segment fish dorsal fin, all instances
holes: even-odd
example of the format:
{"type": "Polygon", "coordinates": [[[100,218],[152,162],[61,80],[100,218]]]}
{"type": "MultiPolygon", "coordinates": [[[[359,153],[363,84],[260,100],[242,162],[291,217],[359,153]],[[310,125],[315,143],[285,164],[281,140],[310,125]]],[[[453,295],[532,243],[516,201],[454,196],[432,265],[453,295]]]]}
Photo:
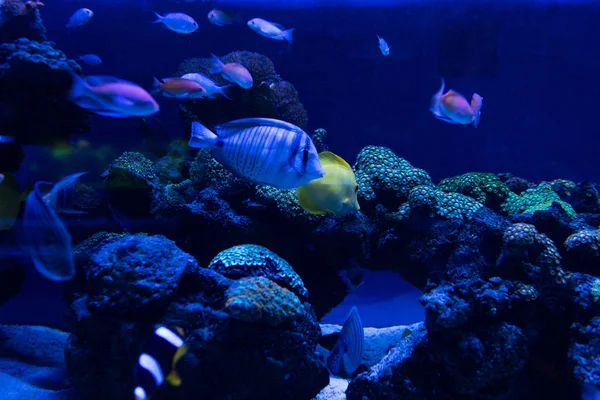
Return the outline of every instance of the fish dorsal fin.
{"type": "Polygon", "coordinates": [[[457,92],[452,89],[450,89],[442,96],[447,97],[451,97],[455,96],[460,97],[466,99],[461,93],[457,92]]]}
{"type": "Polygon", "coordinates": [[[280,30],[284,30],[286,29],[285,26],[279,23],[275,23],[271,22],[272,24],[273,25],[280,29],[280,30]]]}
{"type": "Polygon", "coordinates": [[[248,118],[231,121],[216,127],[219,137],[226,137],[237,133],[242,130],[260,126],[269,127],[287,130],[299,133],[305,133],[300,128],[290,123],[276,119],[264,118],[248,118]]]}
{"type": "Polygon", "coordinates": [[[311,214],[316,215],[321,215],[327,212],[321,209],[314,203],[306,186],[302,186],[297,189],[297,199],[304,210],[311,214]]]}
{"type": "Polygon", "coordinates": [[[333,153],[328,151],[324,151],[324,152],[319,153],[319,159],[321,163],[323,166],[328,165],[337,165],[347,169],[352,170],[352,168],[345,160],[333,153]]]}

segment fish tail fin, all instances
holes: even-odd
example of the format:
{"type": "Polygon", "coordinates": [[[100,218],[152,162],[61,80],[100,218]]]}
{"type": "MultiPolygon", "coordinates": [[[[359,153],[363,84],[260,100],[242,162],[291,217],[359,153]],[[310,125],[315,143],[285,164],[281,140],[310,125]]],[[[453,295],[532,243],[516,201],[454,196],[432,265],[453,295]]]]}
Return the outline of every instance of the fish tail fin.
{"type": "Polygon", "coordinates": [[[161,82],[158,78],[154,77],[153,79],[153,83],[151,89],[151,94],[155,94],[161,91],[161,82]]]}
{"type": "Polygon", "coordinates": [[[182,380],[178,373],[174,368],[165,378],[166,381],[172,386],[173,386],[177,387],[181,385],[182,381],[182,380]]]}
{"type": "Polygon", "coordinates": [[[233,88],[233,84],[228,84],[218,88],[218,93],[219,93],[227,99],[230,100],[232,100],[230,96],[229,98],[228,91],[233,88]]]}
{"type": "Polygon", "coordinates": [[[153,22],[154,24],[159,23],[161,23],[163,18],[161,15],[154,11],[153,12],[155,15],[157,19],[153,22]]]}
{"type": "Polygon", "coordinates": [[[216,55],[212,54],[211,55],[212,59],[212,63],[210,67],[209,72],[212,74],[216,73],[220,73],[223,70],[224,64],[216,55]]]}
{"type": "Polygon", "coordinates": [[[192,122],[191,132],[191,136],[188,145],[194,148],[213,148],[218,146],[218,142],[219,140],[218,136],[203,125],[198,122],[192,122]]]}
{"type": "Polygon", "coordinates": [[[477,127],[479,123],[483,99],[479,94],[475,93],[474,93],[471,100],[471,106],[474,112],[474,126],[477,127]]]}
{"type": "Polygon", "coordinates": [[[295,29],[296,28],[289,28],[291,29],[284,30],[282,33],[282,37],[290,43],[293,43],[292,34],[295,29]]]}
{"type": "Polygon", "coordinates": [[[441,85],[439,90],[433,96],[431,100],[430,109],[434,114],[434,115],[439,116],[441,115],[439,109],[441,98],[443,94],[445,87],[445,81],[443,77],[441,79],[441,85]]]}
{"type": "Polygon", "coordinates": [[[69,70],[70,75],[71,73],[72,81],[71,88],[68,95],[69,99],[73,100],[84,96],[88,86],[85,80],[79,75],[77,75],[73,70],[69,70]]]}

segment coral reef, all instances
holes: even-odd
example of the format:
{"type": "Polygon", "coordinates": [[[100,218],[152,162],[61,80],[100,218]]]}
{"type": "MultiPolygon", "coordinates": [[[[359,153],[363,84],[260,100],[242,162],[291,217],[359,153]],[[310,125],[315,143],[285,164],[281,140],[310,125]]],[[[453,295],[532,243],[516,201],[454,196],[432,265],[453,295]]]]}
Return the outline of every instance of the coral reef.
{"type": "Polygon", "coordinates": [[[43,41],[46,39],[45,35],[46,31],[41,18],[39,10],[45,4],[38,0],[0,0],[0,43],[9,42],[22,38],[38,41],[43,41]]]}
{"type": "MultiPolygon", "coordinates": [[[[77,261],[80,275],[70,286],[68,319],[73,329],[66,346],[65,356],[72,384],[85,399],[129,399],[132,392],[132,372],[144,340],[156,324],[181,327],[186,333],[186,342],[190,349],[177,367],[184,383],[180,388],[161,387],[160,398],[244,399],[253,397],[264,398],[308,399],[314,397],[329,382],[329,375],[323,362],[315,353],[320,331],[310,305],[264,276],[245,276],[238,279],[230,279],[211,269],[201,268],[191,256],[178,249],[174,243],[161,236],[128,235],[123,237],[101,234],[77,247],[77,261]]],[[[282,271],[273,263],[273,270],[263,269],[267,276],[276,276],[282,271]]],[[[246,262],[240,254],[240,265],[251,265],[252,257],[246,262]]]]}
{"type": "MultiPolygon", "coordinates": [[[[150,321],[192,326],[193,337],[203,338],[192,354],[201,361],[219,365],[211,355],[239,334],[255,352],[264,350],[266,344],[253,338],[257,328],[305,335],[302,340],[315,347],[319,336],[312,323],[343,299],[349,289],[338,274],[356,264],[364,268],[393,270],[424,292],[425,322],[412,328],[410,334],[379,334],[381,346],[365,353],[364,366],[348,385],[347,398],[432,399],[496,399],[506,395],[525,376],[542,379],[544,373],[539,364],[573,365],[582,372],[593,356],[593,317],[599,312],[600,276],[598,269],[600,216],[593,213],[596,201],[593,184],[564,181],[533,183],[505,174],[469,173],[434,184],[427,173],[383,147],[367,146],[360,152],[355,167],[362,211],[351,215],[309,215],[299,206],[294,191],[252,184],[226,170],[203,149],[189,165],[178,154],[153,163],[138,154],[127,153],[114,162],[104,178],[113,205],[121,198],[127,215],[165,222],[166,236],[196,260],[185,266],[169,253],[181,251],[172,245],[154,253],[139,250],[119,253],[128,241],[111,236],[89,244],[92,256],[76,261],[85,273],[75,280],[71,309],[78,312],[76,322],[92,311],[100,319],[97,294],[90,291],[97,283],[108,291],[99,304],[119,304],[121,288],[112,286],[118,279],[104,267],[109,281],[97,280],[92,272],[99,261],[116,273],[138,257],[153,258],[153,262],[126,267],[133,273],[169,257],[174,273],[161,281],[148,281],[145,275],[134,275],[141,286],[170,285],[167,296],[162,288],[154,289],[162,308],[132,313],[126,304],[110,312],[111,318],[121,318],[116,332],[132,331],[134,344],[150,321]],[[202,304],[202,318],[193,319],[188,311],[192,304],[202,304]],[[226,338],[218,346],[209,340],[216,336],[226,338]]],[[[574,384],[598,384],[596,374],[575,373],[564,371],[574,384]]],[[[328,383],[315,368],[311,371],[312,397],[328,383]]],[[[133,283],[130,292],[140,308],[146,304],[133,283]]],[[[135,239],[144,243],[168,240],[161,236],[135,239]]],[[[324,147],[325,131],[316,131],[317,142],[324,147]]],[[[323,347],[336,334],[327,334],[320,340],[323,347]]],[[[194,384],[189,393],[200,395],[199,387],[194,384]]],[[[88,356],[75,350],[66,354],[88,356]]]]}
{"type": "Polygon", "coordinates": [[[15,136],[19,144],[51,145],[58,140],[65,140],[74,134],[83,133],[89,130],[90,114],[67,99],[66,94],[73,81],[68,71],[81,72],[79,65],[65,56],[61,51],[56,49],[52,42],[37,42],[22,37],[13,41],[0,44],[0,101],[9,112],[0,114],[0,124],[3,128],[2,135],[15,136]]]}
{"type": "MultiPolygon", "coordinates": [[[[184,120],[190,122],[197,119],[207,126],[213,126],[233,120],[242,118],[259,117],[280,119],[296,125],[303,129],[307,127],[307,113],[299,98],[297,91],[291,83],[283,80],[276,72],[273,62],[266,56],[256,53],[245,51],[234,51],[220,58],[225,63],[236,62],[246,67],[254,79],[254,86],[248,90],[241,89],[235,85],[227,92],[232,101],[220,96],[215,99],[194,99],[186,100],[180,107],[180,114],[184,120]]],[[[221,85],[229,83],[218,75],[209,73],[211,58],[193,58],[184,61],[177,70],[176,75],[180,76],[189,73],[203,73],[221,85]]]]}

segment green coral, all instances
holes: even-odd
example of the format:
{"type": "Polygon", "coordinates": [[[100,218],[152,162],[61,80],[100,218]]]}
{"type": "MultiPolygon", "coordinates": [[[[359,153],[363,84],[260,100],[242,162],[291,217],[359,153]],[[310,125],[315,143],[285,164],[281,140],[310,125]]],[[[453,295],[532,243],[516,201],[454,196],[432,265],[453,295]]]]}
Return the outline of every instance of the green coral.
{"type": "Polygon", "coordinates": [[[433,186],[430,176],[424,170],[414,167],[406,160],[394,154],[390,148],[375,146],[367,146],[360,151],[354,168],[357,181],[359,186],[358,195],[361,200],[361,206],[377,203],[382,205],[389,209],[396,209],[407,200],[411,190],[418,186],[433,186]]]}
{"type": "Polygon", "coordinates": [[[126,188],[130,189],[137,188],[141,188],[148,189],[152,187],[152,184],[156,176],[153,169],[153,163],[141,154],[136,152],[124,152],[121,156],[113,161],[107,171],[102,175],[106,188],[126,188]]]}
{"type": "Polygon", "coordinates": [[[296,321],[303,314],[304,308],[298,297],[288,290],[278,285],[267,278],[263,277],[248,277],[234,282],[226,292],[225,310],[234,318],[243,321],[252,323],[257,322],[264,322],[271,326],[276,327],[286,323],[296,321]]]}
{"type": "Polygon", "coordinates": [[[591,291],[592,297],[594,302],[597,302],[600,297],[600,279],[596,278],[593,283],[592,286],[591,291]]]}
{"type": "Polygon", "coordinates": [[[325,143],[325,139],[327,136],[327,132],[325,129],[321,128],[317,128],[314,132],[312,136],[312,140],[315,146],[315,147],[319,153],[328,150],[328,146],[325,143]]]}
{"type": "Polygon", "coordinates": [[[296,196],[296,189],[281,189],[266,185],[257,185],[255,195],[256,202],[270,209],[274,209],[280,217],[284,220],[298,224],[307,224],[311,225],[322,219],[323,215],[314,215],[307,212],[301,207],[296,196]]]}
{"type": "Polygon", "coordinates": [[[510,214],[529,213],[533,213],[537,211],[547,210],[551,207],[553,203],[557,203],[566,213],[570,218],[576,218],[576,213],[572,206],[561,199],[557,193],[553,189],[551,184],[544,182],[534,188],[529,189],[518,195],[514,194],[510,194],[506,200],[501,206],[502,210],[510,214]]]}
{"type": "Polygon", "coordinates": [[[489,173],[467,173],[462,175],[444,179],[438,184],[438,188],[446,192],[456,192],[470,197],[494,210],[509,197],[508,196],[512,193],[506,184],[499,179],[495,174],[489,173]]]}
{"type": "Polygon", "coordinates": [[[190,179],[196,187],[201,188],[212,187],[221,194],[228,195],[233,195],[250,191],[254,185],[250,182],[229,171],[213,158],[209,149],[201,149],[198,153],[195,159],[190,166],[189,173],[190,179]]]}
{"type": "MultiPolygon", "coordinates": [[[[449,219],[472,219],[475,214],[483,205],[469,197],[458,193],[447,193],[430,186],[418,186],[411,191],[408,200],[409,205],[411,210],[420,209],[428,209],[432,214],[449,219]]],[[[400,208],[398,211],[408,215],[406,208],[400,208]]]]}

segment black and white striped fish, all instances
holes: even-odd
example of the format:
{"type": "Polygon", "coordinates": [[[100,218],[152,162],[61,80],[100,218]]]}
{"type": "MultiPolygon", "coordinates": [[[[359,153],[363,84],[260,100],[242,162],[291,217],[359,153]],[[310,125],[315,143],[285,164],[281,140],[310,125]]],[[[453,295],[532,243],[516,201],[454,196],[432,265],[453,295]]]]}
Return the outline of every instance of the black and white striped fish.
{"type": "Polygon", "coordinates": [[[300,128],[292,124],[280,120],[263,118],[250,118],[232,121],[216,127],[216,134],[198,122],[193,122],[189,146],[197,148],[209,148],[213,150],[213,155],[217,161],[230,170],[256,183],[268,184],[283,189],[290,189],[299,187],[315,179],[323,177],[325,172],[320,163],[317,151],[310,137],[300,128]]]}
{"type": "Polygon", "coordinates": [[[176,369],[177,363],[187,351],[187,347],[183,339],[183,332],[177,333],[163,326],[159,326],[154,332],[144,347],[144,351],[139,356],[134,375],[134,395],[135,400],[148,400],[155,392],[162,383],[166,381],[173,386],[180,386],[181,380],[176,369]]]}

